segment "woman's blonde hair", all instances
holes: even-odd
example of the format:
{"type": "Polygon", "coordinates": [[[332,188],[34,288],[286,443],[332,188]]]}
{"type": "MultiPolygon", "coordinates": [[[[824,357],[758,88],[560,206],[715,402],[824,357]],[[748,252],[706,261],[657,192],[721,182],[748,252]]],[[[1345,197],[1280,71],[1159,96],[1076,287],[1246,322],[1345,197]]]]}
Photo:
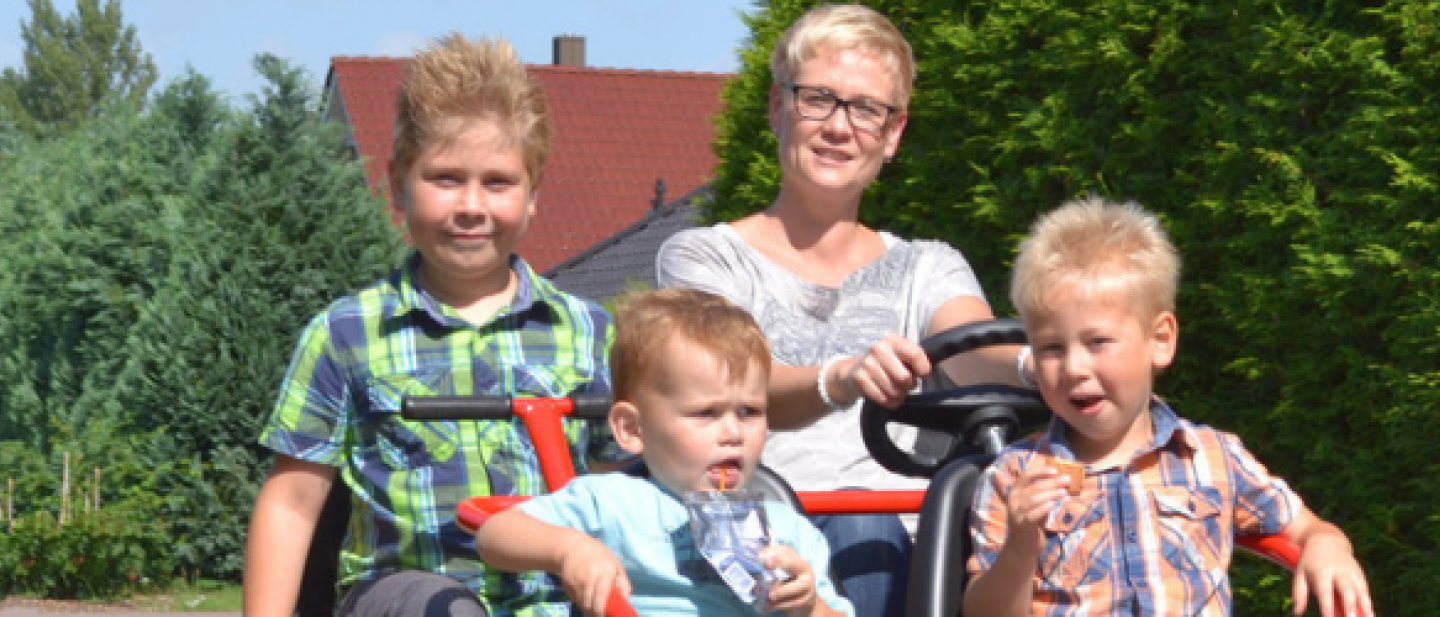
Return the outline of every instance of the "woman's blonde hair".
{"type": "Polygon", "coordinates": [[[906,109],[912,93],[916,72],[911,47],[897,28],[884,16],[872,9],[858,4],[834,4],[819,6],[809,11],[797,20],[784,32],[773,51],[770,64],[773,83],[791,85],[803,62],[818,56],[823,51],[856,50],[879,59],[889,71],[895,83],[894,100],[889,102],[900,109],[906,109]]]}
{"type": "Polygon", "coordinates": [[[1092,196],[1068,202],[1037,220],[1028,238],[1022,242],[1014,267],[1010,292],[1012,302],[1027,324],[1033,316],[1046,315],[1064,307],[1051,306],[1050,295],[1060,283],[1074,284],[1078,293],[1087,298],[1122,302],[1140,319],[1147,320],[1165,311],[1174,312],[1180,277],[1181,259],[1158,218],[1133,202],[1118,203],[1092,196]]]}
{"type": "Polygon", "coordinates": [[[532,192],[541,182],[554,130],[544,94],[538,82],[529,74],[512,45],[503,40],[482,39],[476,43],[457,33],[451,33],[422,50],[408,63],[399,94],[398,111],[389,174],[394,196],[403,198],[397,190],[424,148],[456,138],[471,120],[492,119],[502,127],[502,131],[520,147],[532,192]]]}

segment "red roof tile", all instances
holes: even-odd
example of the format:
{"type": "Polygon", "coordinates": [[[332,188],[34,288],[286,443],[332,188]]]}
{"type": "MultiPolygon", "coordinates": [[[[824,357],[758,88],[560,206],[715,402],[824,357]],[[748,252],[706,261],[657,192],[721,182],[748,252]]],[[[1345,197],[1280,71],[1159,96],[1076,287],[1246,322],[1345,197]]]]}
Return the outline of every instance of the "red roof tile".
{"type": "MultiPolygon", "coordinates": [[[[713,118],[721,109],[720,90],[731,74],[674,72],[547,65],[530,65],[530,70],[545,88],[557,131],[530,230],[517,252],[541,273],[641,219],[651,209],[658,178],[664,181],[666,202],[688,193],[711,180],[718,160],[711,147],[715,134],[713,118]]],[[[391,152],[397,93],[405,58],[334,57],[327,82],[331,118],[348,123],[358,154],[364,159],[370,184],[379,191],[391,152]]]]}

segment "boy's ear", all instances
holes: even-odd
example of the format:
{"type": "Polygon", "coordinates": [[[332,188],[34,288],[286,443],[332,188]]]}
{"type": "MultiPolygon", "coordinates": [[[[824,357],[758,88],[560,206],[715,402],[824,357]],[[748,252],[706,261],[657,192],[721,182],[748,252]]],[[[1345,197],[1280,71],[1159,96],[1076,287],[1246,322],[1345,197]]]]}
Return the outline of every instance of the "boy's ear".
{"type": "Polygon", "coordinates": [[[1178,321],[1175,315],[1169,311],[1162,311],[1155,319],[1152,325],[1151,341],[1152,353],[1152,365],[1157,371],[1166,368],[1172,363],[1176,353],[1178,342],[1178,321]]]}
{"type": "Polygon", "coordinates": [[[391,208],[398,214],[403,216],[408,206],[408,195],[403,182],[400,178],[392,172],[389,174],[390,182],[389,188],[391,208]]]}
{"type": "Polygon", "coordinates": [[[622,449],[633,455],[640,455],[643,451],[643,438],[639,409],[631,402],[622,400],[613,404],[608,417],[609,424],[615,439],[622,449]]]}

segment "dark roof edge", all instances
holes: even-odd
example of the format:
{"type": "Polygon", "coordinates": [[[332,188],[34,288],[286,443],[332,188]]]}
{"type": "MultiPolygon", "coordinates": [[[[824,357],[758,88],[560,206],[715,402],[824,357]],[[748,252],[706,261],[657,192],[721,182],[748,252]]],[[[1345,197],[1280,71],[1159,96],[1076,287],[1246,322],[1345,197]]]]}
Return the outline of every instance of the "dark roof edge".
{"type": "Polygon", "coordinates": [[[710,183],[706,183],[665,205],[651,210],[642,218],[583,251],[553,266],[542,274],[545,278],[553,278],[558,272],[589,260],[593,256],[654,224],[655,220],[675,214],[681,207],[692,204],[702,197],[712,194],[712,187],[710,183]]]}

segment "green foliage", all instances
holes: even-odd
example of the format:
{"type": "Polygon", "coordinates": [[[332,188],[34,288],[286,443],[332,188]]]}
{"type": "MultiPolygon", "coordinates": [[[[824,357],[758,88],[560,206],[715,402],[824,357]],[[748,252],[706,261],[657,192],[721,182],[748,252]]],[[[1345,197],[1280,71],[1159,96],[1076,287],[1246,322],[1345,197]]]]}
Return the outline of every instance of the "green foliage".
{"type": "Polygon", "coordinates": [[[241,569],[248,515],[269,459],[254,442],[273,401],[299,329],[333,299],[384,274],[397,264],[402,246],[380,200],[369,192],[360,164],[344,154],[337,129],[317,121],[316,94],[306,74],[281,60],[262,55],[255,64],[271,85],[245,109],[230,109],[205,80],[192,72],[171,84],[142,112],[120,105],[66,135],[44,141],[16,138],[0,158],[0,253],[0,341],[0,448],[0,467],[17,480],[17,513],[58,513],[60,454],[101,468],[100,503],[105,516],[124,503],[152,524],[162,520],[166,543],[151,557],[186,576],[236,579],[241,569]]]}
{"type": "Polygon", "coordinates": [[[85,434],[61,436],[69,447],[45,453],[18,441],[0,442],[0,469],[5,469],[9,482],[3,487],[6,504],[14,509],[16,520],[0,523],[0,568],[0,592],[26,593],[59,598],[108,598],[134,588],[141,580],[161,580],[173,570],[175,545],[168,524],[155,516],[161,502],[153,480],[168,474],[168,463],[145,456],[156,449],[148,437],[117,433],[102,420],[86,428],[85,434]],[[71,491],[67,500],[61,491],[67,459],[71,491]]]}
{"type": "MultiPolygon", "coordinates": [[[[1014,248],[1037,214],[1084,193],[1137,200],[1161,214],[1186,260],[1179,315],[1184,335],[1177,365],[1161,378],[1160,388],[1186,416],[1239,433],[1259,456],[1300,491],[1311,507],[1346,530],[1368,572],[1380,614],[1426,615],[1428,588],[1439,578],[1440,464],[1429,436],[1440,430],[1440,301],[1440,211],[1436,207],[1440,169],[1440,5],[1426,0],[1292,2],[1288,1],[1002,0],[886,0],[867,3],[892,16],[913,45],[921,71],[903,144],[862,207],[864,221],[910,236],[945,239],[969,257],[999,314],[1011,312],[1005,293],[1014,248]]],[[[718,121],[721,162],[709,218],[725,220],[764,208],[773,199],[778,181],[775,144],[765,120],[769,49],[781,30],[812,2],[777,0],[750,18],[755,49],[745,50],[741,72],[725,93],[728,109],[718,121]]],[[[1238,596],[1248,597],[1263,584],[1264,568],[1237,568],[1238,596]]],[[[1279,611],[1283,592],[1255,594],[1254,615],[1279,611]]]]}
{"type": "Polygon", "coordinates": [[[61,525],[46,512],[19,520],[14,530],[0,536],[0,590],[59,598],[102,599],[115,597],[138,586],[141,582],[168,576],[174,562],[169,555],[172,542],[164,525],[156,525],[148,514],[111,507],[102,514],[90,513],[61,525]]]}
{"type": "Polygon", "coordinates": [[[0,104],[25,131],[36,135],[52,132],[63,133],[117,104],[140,105],[157,76],[157,70],[150,56],[142,51],[134,27],[125,25],[119,0],[108,0],[102,8],[99,0],[76,0],[76,15],[61,17],[50,0],[29,0],[32,20],[21,25],[21,36],[24,43],[24,70],[6,68],[0,76],[0,104]]]}

